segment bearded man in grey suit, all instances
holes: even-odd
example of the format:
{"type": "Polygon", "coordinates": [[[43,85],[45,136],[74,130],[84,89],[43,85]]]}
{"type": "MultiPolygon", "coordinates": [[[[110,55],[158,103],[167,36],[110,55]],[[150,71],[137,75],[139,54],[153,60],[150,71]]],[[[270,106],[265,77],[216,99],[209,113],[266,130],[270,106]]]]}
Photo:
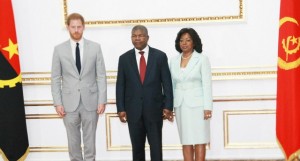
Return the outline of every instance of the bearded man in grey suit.
{"type": "Polygon", "coordinates": [[[105,110],[105,106],[107,102],[107,87],[105,66],[100,45],[96,43],[83,38],[83,32],[85,28],[84,19],[79,13],[73,13],[68,16],[66,23],[67,30],[69,31],[70,39],[56,46],[54,50],[52,65],[51,86],[52,94],[55,108],[58,115],[62,117],[67,131],[69,155],[71,161],[95,161],[96,149],[95,147],[96,131],[98,119],[98,114],[103,114],[105,110]],[[81,128],[84,147],[84,156],[83,158],[81,147],[81,128]]]}

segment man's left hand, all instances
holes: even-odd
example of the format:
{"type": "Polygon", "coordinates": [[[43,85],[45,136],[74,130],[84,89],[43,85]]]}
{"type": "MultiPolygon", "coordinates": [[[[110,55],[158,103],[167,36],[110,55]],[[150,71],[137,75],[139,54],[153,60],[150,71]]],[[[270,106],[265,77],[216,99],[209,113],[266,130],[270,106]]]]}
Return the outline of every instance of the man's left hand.
{"type": "Polygon", "coordinates": [[[173,112],[167,109],[163,109],[163,115],[162,116],[164,120],[167,119],[172,122],[173,120],[173,112]]]}
{"type": "Polygon", "coordinates": [[[97,113],[99,114],[103,114],[105,112],[106,104],[99,104],[98,106],[97,113]]]}

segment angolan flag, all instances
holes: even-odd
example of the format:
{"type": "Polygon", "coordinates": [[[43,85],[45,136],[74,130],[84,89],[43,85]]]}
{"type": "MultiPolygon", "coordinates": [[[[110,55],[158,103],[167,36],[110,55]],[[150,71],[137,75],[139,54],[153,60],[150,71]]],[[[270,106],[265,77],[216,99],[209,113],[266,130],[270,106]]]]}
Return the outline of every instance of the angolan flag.
{"type": "Polygon", "coordinates": [[[278,52],[278,60],[277,83],[277,94],[276,129],[276,133],[278,142],[285,156],[285,160],[292,161],[300,155],[300,0],[281,0],[280,13],[278,52]]]}
{"type": "Polygon", "coordinates": [[[26,125],[24,105],[21,74],[20,70],[19,57],[18,46],[15,29],[14,17],[11,0],[0,0],[0,153],[3,159],[11,161],[23,161],[26,157],[29,152],[29,146],[26,125]]]}

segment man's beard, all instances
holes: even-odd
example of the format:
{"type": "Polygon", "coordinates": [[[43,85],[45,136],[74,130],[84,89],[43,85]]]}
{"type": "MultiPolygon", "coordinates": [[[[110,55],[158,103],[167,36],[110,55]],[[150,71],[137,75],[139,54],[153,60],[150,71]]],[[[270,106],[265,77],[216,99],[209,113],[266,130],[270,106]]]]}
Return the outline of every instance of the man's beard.
{"type": "Polygon", "coordinates": [[[76,33],[72,34],[70,34],[71,38],[74,40],[80,40],[82,38],[82,34],[76,33]]]}

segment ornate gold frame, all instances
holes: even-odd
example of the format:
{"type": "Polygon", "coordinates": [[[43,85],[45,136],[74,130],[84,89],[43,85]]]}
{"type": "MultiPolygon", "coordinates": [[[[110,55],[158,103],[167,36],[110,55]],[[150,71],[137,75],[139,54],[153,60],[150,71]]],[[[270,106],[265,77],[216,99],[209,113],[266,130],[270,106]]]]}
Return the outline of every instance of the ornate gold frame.
{"type": "MultiPolygon", "coordinates": [[[[171,18],[163,18],[143,19],[136,19],[116,20],[100,20],[86,21],[85,24],[88,25],[121,25],[140,24],[144,24],[146,23],[151,24],[155,24],[174,23],[191,23],[209,21],[235,21],[244,19],[244,2],[243,0],[239,0],[239,12],[237,15],[219,16],[196,17],[187,17],[175,18],[177,17],[171,18]]],[[[67,18],[68,14],[68,9],[67,0],[63,0],[64,20],[65,23],[67,18]]]]}
{"type": "Polygon", "coordinates": [[[253,115],[270,114],[274,114],[275,116],[275,110],[225,110],[227,111],[223,111],[223,116],[224,122],[223,120],[224,126],[224,148],[227,149],[234,149],[249,148],[253,149],[268,148],[278,148],[278,146],[276,142],[235,142],[231,142],[229,138],[229,116],[232,115],[249,115],[249,114],[253,115]]]}
{"type": "MultiPolygon", "coordinates": [[[[224,149],[241,148],[277,148],[276,143],[236,143],[230,142],[229,138],[228,123],[228,118],[230,115],[261,114],[275,114],[275,110],[253,110],[249,111],[233,110],[228,111],[228,110],[223,112],[224,126],[223,132],[224,132],[224,149]]],[[[118,117],[116,113],[105,113],[106,127],[106,133],[107,151],[126,151],[131,150],[131,145],[112,145],[111,128],[110,119],[113,118],[118,117]]],[[[253,96],[219,97],[214,98],[214,102],[242,101],[265,101],[276,100],[276,96],[263,95],[265,96],[253,96]]],[[[30,152],[66,152],[68,147],[62,146],[42,146],[40,147],[30,147],[30,152]]],[[[36,120],[45,119],[62,119],[56,114],[27,114],[25,119],[38,119],[36,120]]],[[[52,100],[25,100],[25,106],[52,106],[52,100]]],[[[182,145],[173,145],[170,144],[162,146],[164,150],[180,150],[182,145]]],[[[108,100],[109,104],[115,104],[115,99],[108,100]]],[[[206,149],[210,149],[210,145],[208,145],[206,149]]]]}

